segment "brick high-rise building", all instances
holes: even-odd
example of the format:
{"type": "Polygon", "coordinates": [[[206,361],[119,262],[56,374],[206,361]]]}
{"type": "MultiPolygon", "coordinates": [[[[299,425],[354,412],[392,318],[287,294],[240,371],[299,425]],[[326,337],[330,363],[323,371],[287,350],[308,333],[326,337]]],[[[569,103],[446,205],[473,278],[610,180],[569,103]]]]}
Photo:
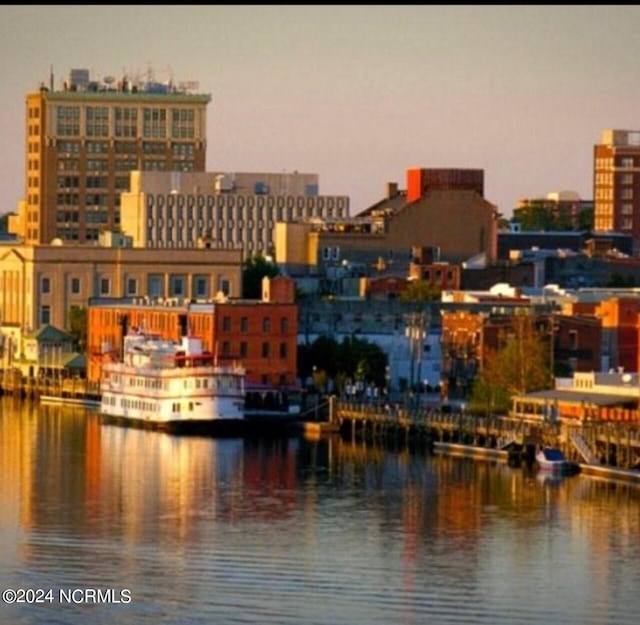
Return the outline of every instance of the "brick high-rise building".
{"type": "Polygon", "coordinates": [[[596,231],[616,231],[633,236],[634,240],[640,241],[640,131],[618,130],[604,130],[601,143],[594,146],[594,227],[596,231]]]}
{"type": "Polygon", "coordinates": [[[88,70],[72,70],[61,88],[54,88],[53,75],[49,85],[42,84],[38,90],[26,95],[25,197],[18,205],[18,213],[10,221],[9,229],[27,244],[49,244],[55,239],[84,243],[96,241],[101,230],[118,229],[120,220],[120,193],[128,188],[130,170],[204,171],[206,148],[206,111],[211,95],[194,93],[197,83],[188,82],[174,84],[171,80],[157,81],[149,73],[143,78],[127,76],[93,80],[88,70]]]}

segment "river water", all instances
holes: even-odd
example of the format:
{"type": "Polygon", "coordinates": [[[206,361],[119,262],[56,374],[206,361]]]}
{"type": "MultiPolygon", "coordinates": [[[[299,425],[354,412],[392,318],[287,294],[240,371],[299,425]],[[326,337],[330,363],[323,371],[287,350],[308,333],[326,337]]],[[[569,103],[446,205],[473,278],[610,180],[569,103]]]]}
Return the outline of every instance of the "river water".
{"type": "Polygon", "coordinates": [[[218,439],[176,436],[102,424],[96,414],[77,408],[40,406],[4,398],[0,411],[0,624],[120,625],[183,624],[335,625],[512,624],[636,625],[640,616],[640,487],[578,475],[554,481],[498,463],[374,447],[333,438],[218,439]]]}

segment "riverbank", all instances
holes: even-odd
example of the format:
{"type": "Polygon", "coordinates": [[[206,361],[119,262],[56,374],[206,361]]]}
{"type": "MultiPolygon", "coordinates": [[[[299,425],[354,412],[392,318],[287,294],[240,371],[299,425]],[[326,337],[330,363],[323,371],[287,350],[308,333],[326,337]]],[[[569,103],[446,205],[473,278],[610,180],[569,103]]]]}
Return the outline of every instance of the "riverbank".
{"type": "MultiPolygon", "coordinates": [[[[442,454],[480,459],[494,460],[503,463],[509,463],[511,455],[509,450],[503,449],[488,448],[470,445],[452,443],[434,442],[434,452],[442,454]]],[[[633,469],[623,469],[609,466],[578,462],[577,464],[580,474],[587,476],[609,481],[618,481],[640,485],[640,471],[633,469]]]]}
{"type": "Polygon", "coordinates": [[[454,414],[423,410],[391,412],[374,405],[360,405],[340,402],[332,413],[339,424],[341,435],[348,440],[379,443],[389,448],[407,447],[460,456],[488,459],[516,466],[533,464],[535,449],[543,445],[560,449],[568,460],[576,465],[581,473],[600,479],[640,484],[640,471],[636,469],[640,443],[634,424],[569,423],[534,422],[507,416],[494,416],[484,417],[462,413],[454,414]]]}

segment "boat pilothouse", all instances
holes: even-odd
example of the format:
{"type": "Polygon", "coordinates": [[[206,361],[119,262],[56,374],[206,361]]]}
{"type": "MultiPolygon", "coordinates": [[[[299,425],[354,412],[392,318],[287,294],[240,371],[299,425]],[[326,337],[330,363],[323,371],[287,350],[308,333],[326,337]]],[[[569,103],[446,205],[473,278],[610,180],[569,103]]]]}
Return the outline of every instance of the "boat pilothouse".
{"type": "Polygon", "coordinates": [[[158,426],[183,423],[243,419],[245,390],[245,369],[240,365],[218,365],[213,355],[204,350],[202,339],[188,335],[183,336],[179,342],[165,339],[154,333],[133,329],[124,337],[122,361],[103,364],[101,383],[102,402],[101,411],[106,416],[158,425],[158,426]]]}

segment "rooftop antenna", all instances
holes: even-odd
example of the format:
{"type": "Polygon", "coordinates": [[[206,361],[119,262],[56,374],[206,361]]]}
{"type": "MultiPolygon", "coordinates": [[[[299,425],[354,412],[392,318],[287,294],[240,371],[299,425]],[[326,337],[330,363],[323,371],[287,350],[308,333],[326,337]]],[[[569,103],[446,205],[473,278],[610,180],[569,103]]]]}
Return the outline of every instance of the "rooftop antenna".
{"type": "Polygon", "coordinates": [[[146,82],[148,83],[155,82],[155,74],[153,62],[150,60],[147,61],[146,82]]]}
{"type": "Polygon", "coordinates": [[[51,65],[50,68],[50,91],[53,91],[54,89],[54,76],[53,65],[51,65]]]}

